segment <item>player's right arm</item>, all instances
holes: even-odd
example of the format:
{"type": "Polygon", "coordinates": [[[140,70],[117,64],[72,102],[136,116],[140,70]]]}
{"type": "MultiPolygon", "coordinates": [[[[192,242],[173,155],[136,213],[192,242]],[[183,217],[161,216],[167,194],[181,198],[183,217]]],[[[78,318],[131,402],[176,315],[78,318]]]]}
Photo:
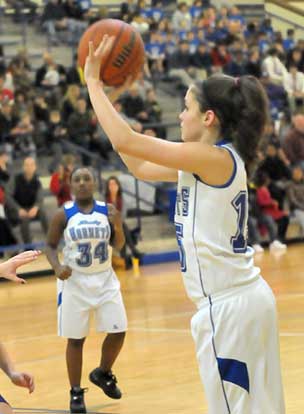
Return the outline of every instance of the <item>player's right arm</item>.
{"type": "Polygon", "coordinates": [[[63,265],[60,262],[58,256],[58,246],[64,231],[66,224],[66,217],[63,209],[57,212],[53,218],[50,224],[47,239],[46,256],[54,271],[57,278],[64,280],[71,276],[72,270],[69,266],[63,265]]]}

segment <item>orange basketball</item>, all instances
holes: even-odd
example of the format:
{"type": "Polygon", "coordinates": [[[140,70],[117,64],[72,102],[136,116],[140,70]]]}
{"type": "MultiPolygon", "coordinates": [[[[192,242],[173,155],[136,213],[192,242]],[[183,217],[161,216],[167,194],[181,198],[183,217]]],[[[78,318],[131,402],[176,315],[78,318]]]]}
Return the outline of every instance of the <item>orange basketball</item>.
{"type": "Polygon", "coordinates": [[[81,38],[79,43],[78,52],[78,63],[83,70],[89,47],[89,41],[93,41],[95,49],[99,45],[104,35],[115,36],[112,48],[109,53],[108,56],[101,66],[100,74],[100,78],[106,85],[113,86],[118,86],[124,83],[127,77],[131,74],[134,80],[142,69],[145,59],[144,45],[140,34],[130,25],[122,21],[114,19],[107,19],[99,21],[88,27],[81,38]]]}

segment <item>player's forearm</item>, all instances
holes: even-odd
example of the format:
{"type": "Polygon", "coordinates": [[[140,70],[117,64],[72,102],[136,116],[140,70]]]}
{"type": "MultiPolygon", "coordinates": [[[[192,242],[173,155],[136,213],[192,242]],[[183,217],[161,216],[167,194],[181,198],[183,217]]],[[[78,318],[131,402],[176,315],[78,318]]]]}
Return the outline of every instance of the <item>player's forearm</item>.
{"type": "Polygon", "coordinates": [[[117,250],[121,250],[123,247],[125,243],[125,238],[122,222],[121,222],[117,224],[114,224],[114,235],[115,233],[114,240],[114,246],[117,250]]]}
{"type": "Polygon", "coordinates": [[[61,264],[59,260],[58,255],[57,248],[52,247],[48,245],[45,252],[48,260],[54,271],[56,272],[56,271],[61,264]]]}
{"type": "Polygon", "coordinates": [[[123,153],[119,153],[119,155],[127,167],[130,172],[137,178],[141,179],[140,173],[141,169],[141,166],[146,162],[142,160],[135,157],[130,156],[123,153]]]}
{"type": "Polygon", "coordinates": [[[122,151],[127,147],[130,142],[131,137],[133,132],[131,128],[119,115],[113,107],[110,101],[106,95],[104,91],[100,85],[100,82],[93,79],[88,79],[87,85],[91,102],[99,122],[110,140],[114,148],[118,151],[122,151]]]}
{"type": "Polygon", "coordinates": [[[8,377],[11,377],[11,375],[14,370],[14,365],[12,361],[3,344],[1,342],[0,345],[0,368],[5,372],[8,377]]]}

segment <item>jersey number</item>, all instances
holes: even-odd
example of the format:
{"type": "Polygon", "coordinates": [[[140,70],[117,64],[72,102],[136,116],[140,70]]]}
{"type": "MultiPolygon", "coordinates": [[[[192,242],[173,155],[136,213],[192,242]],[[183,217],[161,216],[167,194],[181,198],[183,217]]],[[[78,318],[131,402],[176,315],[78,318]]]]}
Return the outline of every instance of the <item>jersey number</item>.
{"type": "Polygon", "coordinates": [[[245,191],[242,191],[233,199],[232,204],[237,213],[237,223],[238,227],[235,235],[231,237],[231,242],[234,253],[244,253],[247,249],[247,240],[245,237],[246,214],[247,210],[247,195],[245,191]]]}
{"type": "Polygon", "coordinates": [[[82,243],[78,244],[78,251],[80,252],[80,256],[76,261],[77,265],[81,267],[89,267],[92,263],[92,259],[99,259],[100,264],[104,262],[108,259],[108,243],[103,241],[96,245],[93,256],[91,252],[92,248],[91,243],[82,243]]]}
{"type": "Polygon", "coordinates": [[[179,250],[180,256],[181,270],[182,272],[186,272],[187,268],[186,263],[186,258],[185,251],[183,245],[182,238],[183,240],[183,224],[179,223],[175,223],[176,233],[179,250]]]}

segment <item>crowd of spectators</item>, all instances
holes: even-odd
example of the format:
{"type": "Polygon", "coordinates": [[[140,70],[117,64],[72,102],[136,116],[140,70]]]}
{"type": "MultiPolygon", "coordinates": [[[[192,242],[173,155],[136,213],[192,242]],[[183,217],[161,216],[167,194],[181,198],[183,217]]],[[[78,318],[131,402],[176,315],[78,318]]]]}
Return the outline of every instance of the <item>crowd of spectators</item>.
{"type": "MultiPolygon", "coordinates": [[[[295,31],[291,28],[285,33],[275,31],[270,19],[257,20],[243,17],[239,9],[231,4],[217,8],[213,6],[211,0],[194,0],[191,6],[184,2],[179,2],[173,14],[168,12],[163,1],[128,0],[122,3],[118,17],[130,23],[141,33],[145,43],[147,63],[141,78],[121,97],[113,103],[115,108],[135,130],[167,139],[167,130],[162,124],[163,109],[159,103],[157,91],[159,81],[173,83],[175,89],[182,93],[195,79],[204,79],[213,73],[224,73],[232,76],[253,75],[260,79],[269,97],[271,118],[264,138],[257,170],[250,180],[250,206],[249,239],[258,251],[262,251],[261,236],[267,232],[273,249],[285,249],[286,231],[291,218],[295,217],[304,230],[304,186],[303,182],[304,150],[304,39],[297,40],[295,31]]],[[[56,195],[59,205],[70,197],[65,186],[69,170],[76,160],[63,159],[63,155],[68,153],[77,156],[72,144],[97,153],[107,162],[112,149],[91,108],[76,57],[70,68],[56,62],[50,53],[44,53],[42,65],[33,73],[27,54],[23,51],[15,56],[7,66],[2,59],[0,71],[0,144],[9,160],[18,157],[34,160],[39,153],[50,154],[49,172],[53,173],[51,190],[56,195]]],[[[95,10],[89,0],[48,0],[39,19],[41,26],[54,46],[62,43],[61,34],[67,44],[76,44],[85,27],[101,16],[107,17],[107,9],[95,10]]],[[[28,216],[21,217],[24,209],[20,204],[18,221],[22,224],[24,241],[30,241],[28,226],[28,216]]],[[[32,206],[39,206],[33,218],[39,218],[45,231],[46,226],[38,198],[32,206]]],[[[6,187],[2,182],[0,165],[1,194],[0,203],[4,204],[6,187]]],[[[90,158],[83,152],[80,162],[90,164],[90,158]]],[[[33,19],[37,10],[32,8],[33,19]]]]}

